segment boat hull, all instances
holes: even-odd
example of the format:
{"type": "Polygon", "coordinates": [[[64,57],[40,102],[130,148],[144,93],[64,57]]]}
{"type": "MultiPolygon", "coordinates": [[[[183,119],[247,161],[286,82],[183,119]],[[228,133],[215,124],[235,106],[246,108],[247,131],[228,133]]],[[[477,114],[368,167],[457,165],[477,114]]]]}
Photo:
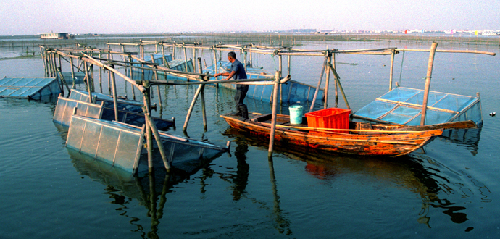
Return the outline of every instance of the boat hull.
{"type": "MultiPolygon", "coordinates": [[[[277,127],[275,131],[275,140],[282,144],[288,144],[301,146],[318,150],[339,153],[344,153],[362,155],[373,155],[400,156],[408,154],[428,143],[431,138],[442,134],[442,129],[433,130],[411,131],[403,133],[381,133],[380,129],[372,133],[355,134],[353,133],[335,133],[315,131],[287,129],[277,127]]],[[[253,122],[249,120],[244,121],[240,117],[228,115],[221,115],[231,127],[254,135],[270,138],[270,128],[268,124],[260,122],[253,122]]],[[[279,115],[278,117],[282,119],[277,122],[285,122],[287,115],[279,115]]]]}

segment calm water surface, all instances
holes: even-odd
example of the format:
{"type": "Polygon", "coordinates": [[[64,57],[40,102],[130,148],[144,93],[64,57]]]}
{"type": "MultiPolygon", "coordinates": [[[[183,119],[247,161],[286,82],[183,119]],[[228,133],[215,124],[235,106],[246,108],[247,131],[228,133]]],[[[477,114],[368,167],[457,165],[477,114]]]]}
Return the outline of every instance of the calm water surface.
{"type": "MultiPolygon", "coordinates": [[[[200,105],[196,106],[187,132],[193,139],[205,139],[220,146],[231,140],[231,151],[207,162],[194,171],[167,176],[160,169],[153,178],[146,176],[134,177],[65,148],[66,130],[52,123],[55,101],[48,99],[41,102],[13,99],[0,99],[0,213],[0,238],[236,238],[473,238],[498,238],[500,233],[499,141],[500,118],[487,116],[489,112],[500,112],[499,92],[500,58],[482,55],[436,53],[431,90],[468,95],[481,94],[484,127],[466,132],[451,132],[451,137],[435,139],[425,147],[425,154],[420,151],[406,157],[396,158],[382,158],[336,155],[324,155],[278,147],[271,162],[267,157],[267,142],[235,132],[218,116],[234,110],[231,92],[222,89],[206,88],[208,131],[203,131],[200,105]]],[[[388,91],[390,56],[339,55],[337,59],[337,68],[351,107],[355,111],[388,91]]],[[[406,87],[423,88],[427,67],[428,53],[406,53],[395,56],[394,80],[406,87]]],[[[177,87],[160,88],[164,103],[161,117],[177,119],[177,127],[170,132],[181,135],[186,111],[197,88],[177,87]]],[[[0,77],[43,77],[43,65],[39,59],[0,59],[0,77]]],[[[310,42],[300,48],[360,49],[389,47],[429,49],[430,43],[393,42],[368,43],[350,42],[310,42]]],[[[316,85],[323,59],[316,57],[292,58],[292,75],[296,80],[316,85]]],[[[499,52],[499,47],[440,44],[437,49],[466,49],[499,52]]],[[[277,59],[270,56],[254,57],[254,62],[272,73],[276,68],[277,59]]],[[[246,99],[251,111],[270,112],[269,104],[246,99]]],[[[17,53],[1,48],[0,56],[9,57],[17,53]]],[[[108,93],[107,81],[103,81],[103,92],[108,93]]],[[[126,94],[123,85],[119,85],[120,95],[126,94]]],[[[333,96],[329,103],[334,106],[333,96]]],[[[339,107],[345,107],[341,100],[339,107]]]]}

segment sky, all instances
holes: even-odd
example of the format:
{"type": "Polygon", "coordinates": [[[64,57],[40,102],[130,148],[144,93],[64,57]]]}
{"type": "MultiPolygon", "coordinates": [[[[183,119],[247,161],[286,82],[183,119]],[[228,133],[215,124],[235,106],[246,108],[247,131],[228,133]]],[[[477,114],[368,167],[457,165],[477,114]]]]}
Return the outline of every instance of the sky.
{"type": "Polygon", "coordinates": [[[434,30],[500,30],[500,0],[414,0],[410,1],[400,0],[318,0],[287,1],[281,0],[230,0],[179,0],[175,1],[145,0],[87,0],[83,1],[43,0],[0,0],[0,35],[28,35],[52,32],[65,32],[74,34],[93,33],[103,34],[122,33],[164,33],[197,32],[258,31],[300,29],[335,30],[411,30],[415,29],[434,30]]]}

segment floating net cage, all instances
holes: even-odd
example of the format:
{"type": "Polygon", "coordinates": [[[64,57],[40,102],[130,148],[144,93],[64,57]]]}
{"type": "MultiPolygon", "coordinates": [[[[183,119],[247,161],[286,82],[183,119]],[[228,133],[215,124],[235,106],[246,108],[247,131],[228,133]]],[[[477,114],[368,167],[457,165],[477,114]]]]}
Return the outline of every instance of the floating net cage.
{"type": "Polygon", "coordinates": [[[6,78],[0,79],[0,97],[22,98],[39,99],[45,96],[54,95],[61,93],[61,88],[60,90],[59,84],[56,78],[50,77],[45,77],[41,78],[6,78]]]}
{"type": "MultiPolygon", "coordinates": [[[[379,98],[360,109],[355,114],[360,117],[398,124],[409,125],[420,125],[424,92],[423,90],[399,87],[388,92],[379,98]]],[[[426,125],[430,125],[448,122],[452,122],[470,120],[474,121],[476,124],[481,125],[482,121],[480,101],[479,97],[465,96],[454,94],[431,91],[429,92],[425,123],[426,125]]]]}

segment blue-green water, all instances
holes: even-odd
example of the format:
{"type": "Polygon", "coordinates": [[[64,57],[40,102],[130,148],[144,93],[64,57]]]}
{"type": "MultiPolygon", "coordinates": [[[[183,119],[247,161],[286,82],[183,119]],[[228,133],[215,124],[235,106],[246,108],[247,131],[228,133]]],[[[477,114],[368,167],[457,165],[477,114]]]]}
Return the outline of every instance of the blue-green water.
{"type": "MultiPolygon", "coordinates": [[[[500,118],[487,116],[491,112],[500,112],[499,94],[500,58],[482,55],[436,53],[431,90],[468,95],[481,94],[484,123],[483,129],[469,132],[466,137],[438,138],[424,147],[425,155],[420,151],[407,157],[395,158],[378,158],[340,155],[321,155],[281,148],[273,154],[272,162],[267,159],[267,142],[236,133],[218,115],[235,110],[230,92],[210,87],[206,88],[208,131],[203,132],[201,108],[197,103],[187,132],[193,139],[205,139],[220,146],[231,140],[231,153],[222,155],[189,174],[165,176],[160,170],[152,181],[148,176],[134,178],[65,148],[66,131],[52,123],[55,101],[40,102],[14,99],[0,99],[0,238],[214,238],[451,238],[498,238],[500,233],[500,223],[499,150],[500,118]]],[[[351,107],[355,111],[388,91],[390,56],[338,55],[337,68],[351,107]]],[[[429,53],[407,53],[396,55],[394,77],[404,87],[423,88],[429,53]]],[[[171,133],[181,134],[186,112],[197,88],[177,87],[161,88],[164,118],[176,117],[178,126],[171,133]]],[[[0,60],[0,77],[43,77],[43,65],[40,58],[0,60]]],[[[401,48],[429,48],[431,43],[385,42],[366,43],[354,42],[309,42],[300,48],[311,49],[361,49],[394,46],[401,48]]],[[[296,80],[315,85],[320,74],[322,59],[318,57],[297,57],[292,59],[292,76],[296,80]]],[[[499,47],[487,46],[453,45],[441,43],[437,49],[458,49],[485,50],[499,53],[499,47]]],[[[278,60],[270,56],[254,57],[254,62],[271,72],[275,71],[278,60]]],[[[269,104],[246,99],[250,110],[264,112],[270,111],[269,104]]],[[[107,81],[103,80],[103,92],[108,93],[107,81]]],[[[120,95],[126,94],[123,85],[119,85],[120,95]]],[[[6,49],[0,49],[8,56],[15,54],[6,49]]],[[[330,105],[336,104],[331,96],[330,105]]],[[[158,100],[156,89],[154,101],[158,100]]]]}

